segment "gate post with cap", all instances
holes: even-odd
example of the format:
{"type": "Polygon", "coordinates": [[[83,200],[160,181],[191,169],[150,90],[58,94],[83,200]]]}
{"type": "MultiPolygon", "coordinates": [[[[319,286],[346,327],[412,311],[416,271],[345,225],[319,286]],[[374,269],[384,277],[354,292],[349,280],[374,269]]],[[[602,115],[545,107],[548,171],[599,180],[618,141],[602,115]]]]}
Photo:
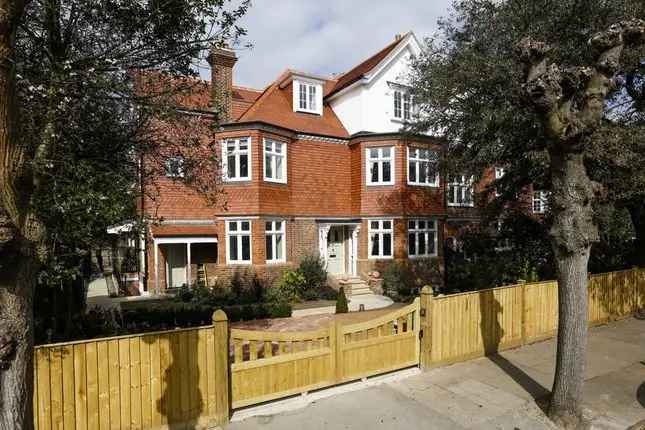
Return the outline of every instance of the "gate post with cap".
{"type": "Polygon", "coordinates": [[[424,369],[431,367],[432,333],[432,328],[431,323],[432,319],[433,291],[430,286],[424,286],[421,291],[420,304],[420,338],[420,355],[419,359],[421,368],[424,369]]]}

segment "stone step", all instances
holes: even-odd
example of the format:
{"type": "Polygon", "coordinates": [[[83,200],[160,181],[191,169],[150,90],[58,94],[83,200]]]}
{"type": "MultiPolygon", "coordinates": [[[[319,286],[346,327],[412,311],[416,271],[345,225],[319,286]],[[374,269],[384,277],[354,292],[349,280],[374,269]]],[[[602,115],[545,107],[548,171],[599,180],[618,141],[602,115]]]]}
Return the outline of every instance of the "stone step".
{"type": "Polygon", "coordinates": [[[357,286],[353,286],[351,291],[351,295],[354,296],[361,295],[372,294],[372,292],[368,285],[364,284],[364,285],[357,286]]]}

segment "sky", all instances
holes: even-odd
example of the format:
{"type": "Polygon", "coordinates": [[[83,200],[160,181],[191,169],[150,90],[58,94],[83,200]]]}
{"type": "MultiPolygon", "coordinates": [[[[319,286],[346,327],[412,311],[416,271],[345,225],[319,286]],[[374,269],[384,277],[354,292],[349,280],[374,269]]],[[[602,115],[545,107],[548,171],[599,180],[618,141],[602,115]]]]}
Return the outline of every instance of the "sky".
{"type": "MultiPolygon", "coordinates": [[[[420,40],[435,33],[437,19],[447,15],[451,0],[252,0],[253,5],[239,24],[249,32],[241,42],[254,45],[251,49],[237,49],[238,61],[234,70],[234,84],[261,89],[277,78],[281,72],[288,68],[326,76],[346,71],[378,51],[394,40],[396,34],[403,34],[412,29],[420,40]]],[[[209,69],[203,67],[200,74],[207,80],[210,76],[209,69]]]]}

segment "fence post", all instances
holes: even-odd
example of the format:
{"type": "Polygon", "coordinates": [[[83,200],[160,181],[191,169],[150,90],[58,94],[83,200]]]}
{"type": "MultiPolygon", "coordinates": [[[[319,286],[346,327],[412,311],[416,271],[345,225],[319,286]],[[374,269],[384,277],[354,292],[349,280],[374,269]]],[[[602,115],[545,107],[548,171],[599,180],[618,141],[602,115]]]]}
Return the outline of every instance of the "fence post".
{"type": "MultiPolygon", "coordinates": [[[[334,341],[332,345],[332,353],[334,357],[334,372],[336,383],[342,382],[343,376],[343,366],[342,359],[343,351],[342,347],[344,339],[342,324],[339,320],[332,321],[333,327],[333,331],[334,341]]],[[[331,338],[330,343],[331,345],[331,338]]]]}
{"type": "Polygon", "coordinates": [[[420,354],[419,361],[421,369],[429,368],[431,363],[432,337],[432,329],[431,325],[433,309],[433,289],[429,286],[424,286],[421,291],[420,304],[420,331],[419,335],[421,336],[420,343],[420,354]]]}
{"type": "Polygon", "coordinates": [[[526,315],[527,311],[526,294],[526,289],[527,283],[522,283],[521,288],[521,344],[524,345],[527,343],[527,322],[526,315]]]}
{"type": "Polygon", "coordinates": [[[231,390],[229,376],[229,332],[227,316],[223,310],[218,310],[213,314],[214,350],[214,363],[212,363],[215,372],[216,394],[215,414],[214,418],[218,425],[224,426],[229,423],[230,411],[230,394],[231,390]]]}

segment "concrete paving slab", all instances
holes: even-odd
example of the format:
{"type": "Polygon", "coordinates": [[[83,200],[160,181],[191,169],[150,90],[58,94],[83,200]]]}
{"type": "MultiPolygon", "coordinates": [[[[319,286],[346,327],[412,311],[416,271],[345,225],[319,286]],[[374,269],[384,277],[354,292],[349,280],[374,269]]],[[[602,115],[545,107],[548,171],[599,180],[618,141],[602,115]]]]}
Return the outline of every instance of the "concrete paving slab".
{"type": "Polygon", "coordinates": [[[407,429],[418,430],[436,429],[459,430],[463,428],[448,418],[405,396],[387,386],[371,387],[359,393],[349,393],[326,399],[313,404],[307,408],[296,412],[270,416],[256,417],[243,421],[230,424],[226,429],[237,430],[255,429],[260,428],[270,430],[306,430],[339,429],[355,430],[376,429],[407,429]]]}

